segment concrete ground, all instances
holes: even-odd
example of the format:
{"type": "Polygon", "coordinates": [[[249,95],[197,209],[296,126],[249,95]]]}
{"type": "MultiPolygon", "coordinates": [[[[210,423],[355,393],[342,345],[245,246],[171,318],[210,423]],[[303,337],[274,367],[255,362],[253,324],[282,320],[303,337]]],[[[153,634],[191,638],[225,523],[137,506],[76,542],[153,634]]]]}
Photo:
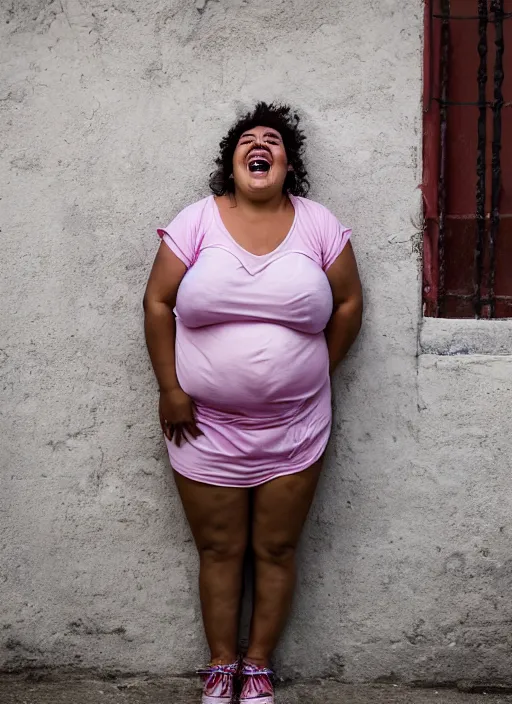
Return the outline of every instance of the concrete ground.
{"type": "MultiPolygon", "coordinates": [[[[200,693],[196,682],[185,678],[152,679],[144,677],[134,678],[99,679],[29,676],[10,675],[0,677],[0,704],[199,704],[200,693]]],[[[512,694],[481,691],[477,694],[448,689],[415,689],[394,685],[346,685],[331,681],[315,681],[308,683],[281,685],[277,691],[277,704],[482,704],[512,704],[512,694]]]]}

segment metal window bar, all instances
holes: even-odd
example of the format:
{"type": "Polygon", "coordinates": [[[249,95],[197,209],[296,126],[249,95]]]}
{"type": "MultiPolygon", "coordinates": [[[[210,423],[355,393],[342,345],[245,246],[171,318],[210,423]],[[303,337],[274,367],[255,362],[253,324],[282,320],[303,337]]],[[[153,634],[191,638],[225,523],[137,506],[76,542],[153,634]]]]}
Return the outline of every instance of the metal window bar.
{"type": "Polygon", "coordinates": [[[488,287],[490,303],[489,317],[494,318],[496,303],[494,286],[495,282],[496,261],[495,252],[495,243],[499,230],[500,219],[499,208],[499,199],[501,187],[501,164],[500,160],[501,144],[501,113],[504,101],[502,91],[504,77],[503,62],[504,45],[503,26],[504,13],[503,0],[491,0],[491,10],[494,14],[495,30],[495,41],[496,51],[494,71],[494,86],[493,125],[492,156],[491,224],[489,242],[489,276],[488,287]]]}
{"type": "Polygon", "coordinates": [[[439,212],[438,252],[439,260],[438,289],[437,312],[438,316],[444,316],[445,288],[445,238],[446,216],[446,148],[448,108],[447,101],[450,30],[449,18],[450,14],[450,0],[441,0],[442,23],[441,34],[441,87],[440,110],[440,159],[439,192],[438,202],[439,212]]]}
{"type": "MultiPolygon", "coordinates": [[[[432,96],[433,76],[433,62],[431,56],[430,77],[430,90],[425,112],[429,112],[432,102],[438,102],[440,110],[440,143],[438,205],[438,276],[437,299],[435,314],[440,317],[444,316],[445,298],[445,264],[444,260],[446,217],[446,158],[447,136],[447,112],[450,105],[466,105],[479,107],[477,130],[478,137],[477,148],[476,221],[477,229],[477,242],[475,252],[475,283],[472,298],[475,317],[481,317],[485,307],[486,317],[495,317],[496,296],[494,289],[496,265],[495,248],[500,226],[499,200],[501,185],[501,164],[500,160],[502,127],[501,118],[503,108],[512,108],[512,101],[505,102],[502,91],[504,76],[503,59],[505,48],[504,43],[503,22],[512,18],[512,12],[504,13],[504,0],[489,0],[478,0],[478,15],[450,15],[450,0],[440,0],[440,13],[433,12],[434,2],[430,3],[430,45],[432,46],[432,22],[433,18],[441,20],[440,97],[432,96]],[[477,77],[478,89],[478,102],[449,101],[447,93],[449,73],[450,25],[451,20],[478,20],[478,53],[480,58],[477,77]],[[489,270],[486,283],[487,295],[482,295],[485,244],[486,240],[486,158],[487,130],[486,126],[487,108],[493,111],[491,202],[490,225],[488,243],[489,270]],[[487,56],[488,52],[487,31],[489,22],[494,24],[496,53],[493,78],[494,84],[493,102],[485,98],[488,75],[487,56]]],[[[464,294],[460,298],[468,299],[464,294]]]]}
{"type": "Polygon", "coordinates": [[[487,37],[488,9],[487,0],[478,0],[478,14],[479,18],[478,27],[479,36],[478,49],[480,60],[477,77],[479,110],[478,125],[477,164],[476,210],[477,232],[477,242],[475,256],[475,263],[474,310],[476,317],[481,317],[482,307],[481,291],[486,227],[485,209],[486,191],[486,125],[487,107],[484,103],[486,102],[487,66],[487,37]]]}

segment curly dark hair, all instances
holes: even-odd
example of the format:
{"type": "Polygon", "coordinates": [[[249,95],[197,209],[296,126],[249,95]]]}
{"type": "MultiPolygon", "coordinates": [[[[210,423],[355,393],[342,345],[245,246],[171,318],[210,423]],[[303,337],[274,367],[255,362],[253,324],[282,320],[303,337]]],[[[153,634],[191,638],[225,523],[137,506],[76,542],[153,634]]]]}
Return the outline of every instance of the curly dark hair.
{"type": "Polygon", "coordinates": [[[253,111],[249,112],[240,118],[230,129],[227,134],[219,143],[220,154],[215,161],[217,168],[210,176],[209,185],[213,193],[218,196],[228,193],[234,193],[234,182],[231,176],[233,169],[233,156],[240,137],[244,132],[257,126],[262,126],[274,129],[279,132],[282,138],[288,161],[294,170],[288,172],[283,187],[283,192],[288,192],[296,196],[306,196],[309,190],[309,183],[306,170],[303,162],[305,135],[298,127],[300,120],[299,116],[291,110],[291,106],[272,103],[258,102],[253,111]]]}

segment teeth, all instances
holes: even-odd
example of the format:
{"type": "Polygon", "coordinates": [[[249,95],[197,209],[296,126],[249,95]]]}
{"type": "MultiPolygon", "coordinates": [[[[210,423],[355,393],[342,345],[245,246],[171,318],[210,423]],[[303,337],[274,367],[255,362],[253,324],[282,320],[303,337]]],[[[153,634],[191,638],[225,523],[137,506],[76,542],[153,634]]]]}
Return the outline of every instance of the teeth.
{"type": "Polygon", "coordinates": [[[259,161],[266,161],[264,162],[270,163],[270,160],[267,156],[263,155],[255,155],[249,157],[249,163],[256,160],[259,161]]]}
{"type": "Polygon", "coordinates": [[[270,167],[269,162],[264,159],[260,158],[256,158],[251,160],[249,164],[249,170],[252,172],[265,172],[269,171],[270,167]]]}

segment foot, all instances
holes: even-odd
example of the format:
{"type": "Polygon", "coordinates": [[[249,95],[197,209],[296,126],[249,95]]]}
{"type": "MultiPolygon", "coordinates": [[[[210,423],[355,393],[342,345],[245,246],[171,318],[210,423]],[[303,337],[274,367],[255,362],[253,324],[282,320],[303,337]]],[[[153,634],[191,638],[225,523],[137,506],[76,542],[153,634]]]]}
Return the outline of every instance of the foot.
{"type": "Polygon", "coordinates": [[[274,704],[274,691],[271,678],[274,672],[268,668],[264,667],[260,667],[244,661],[242,667],[241,673],[242,679],[242,689],[240,697],[240,704],[274,704]]]}
{"type": "Polygon", "coordinates": [[[233,681],[238,671],[238,663],[234,663],[229,665],[211,665],[204,669],[197,672],[203,680],[203,687],[202,704],[231,704],[233,699],[233,681]]]}

